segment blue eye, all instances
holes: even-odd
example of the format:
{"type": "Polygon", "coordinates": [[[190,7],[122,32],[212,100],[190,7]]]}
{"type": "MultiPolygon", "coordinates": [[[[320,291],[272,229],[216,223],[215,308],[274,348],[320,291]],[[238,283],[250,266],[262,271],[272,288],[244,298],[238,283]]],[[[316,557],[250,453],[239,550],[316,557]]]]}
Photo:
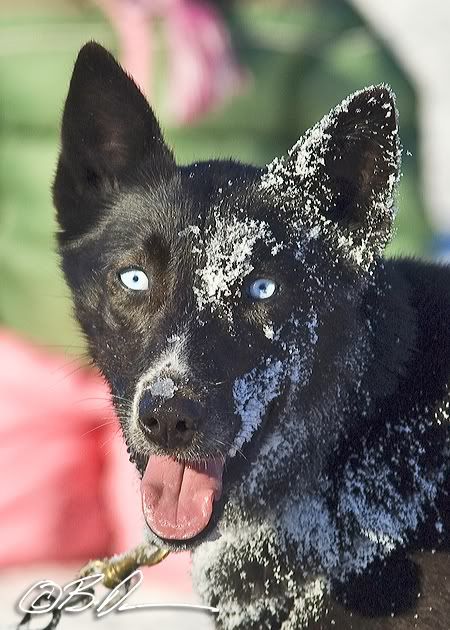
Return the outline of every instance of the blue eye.
{"type": "Polygon", "coordinates": [[[137,291],[144,291],[148,290],[149,286],[149,281],[148,277],[145,272],[139,269],[132,268],[119,272],[119,276],[120,280],[125,287],[132,290],[137,291]]]}
{"type": "Polygon", "coordinates": [[[271,297],[275,294],[277,287],[276,283],[272,280],[267,278],[258,278],[252,282],[249,286],[248,290],[249,294],[253,299],[258,300],[263,300],[267,299],[271,297]]]}

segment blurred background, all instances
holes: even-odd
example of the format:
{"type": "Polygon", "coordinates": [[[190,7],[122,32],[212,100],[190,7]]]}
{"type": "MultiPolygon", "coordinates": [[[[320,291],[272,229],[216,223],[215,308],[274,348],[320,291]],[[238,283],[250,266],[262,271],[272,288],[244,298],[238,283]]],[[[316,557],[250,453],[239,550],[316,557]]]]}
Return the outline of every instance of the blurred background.
{"type": "MultiPolygon", "coordinates": [[[[19,620],[14,608],[19,595],[40,578],[68,581],[87,559],[122,551],[141,541],[139,482],[128,460],[104,385],[89,364],[84,343],[71,316],[70,299],[57,262],[54,235],[56,228],[51,198],[51,186],[57,158],[59,123],[74,61],[81,45],[92,38],[113,51],[149,98],[181,163],[213,157],[232,157],[262,165],[287,151],[303,132],[349,93],[374,83],[389,83],[397,95],[403,151],[403,173],[399,190],[396,234],[388,253],[450,260],[450,204],[446,190],[450,160],[450,89],[447,79],[450,56],[450,6],[447,0],[348,0],[91,0],[0,0],[0,583],[0,626],[19,620]]],[[[142,601],[195,602],[190,583],[188,555],[182,554],[147,572],[138,599],[142,601]]],[[[142,628],[161,619],[166,628],[210,627],[206,614],[128,613],[133,624],[142,628]]],[[[108,616],[98,623],[113,628],[123,621],[108,616]]],[[[75,626],[76,617],[62,621],[61,628],[75,626]]]]}

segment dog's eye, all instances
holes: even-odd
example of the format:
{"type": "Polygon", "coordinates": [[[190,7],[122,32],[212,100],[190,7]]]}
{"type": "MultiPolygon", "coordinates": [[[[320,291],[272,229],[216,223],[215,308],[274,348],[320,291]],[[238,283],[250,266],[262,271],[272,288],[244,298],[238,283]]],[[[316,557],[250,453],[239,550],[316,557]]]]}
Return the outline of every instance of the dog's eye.
{"type": "Polygon", "coordinates": [[[144,291],[148,290],[149,286],[149,280],[147,276],[143,270],[131,268],[119,272],[119,276],[120,280],[125,287],[132,290],[137,291],[144,291]]]}
{"type": "Polygon", "coordinates": [[[272,280],[267,278],[259,278],[250,283],[248,288],[248,292],[251,298],[258,300],[264,300],[269,298],[273,296],[276,291],[277,287],[276,283],[272,280]]]}

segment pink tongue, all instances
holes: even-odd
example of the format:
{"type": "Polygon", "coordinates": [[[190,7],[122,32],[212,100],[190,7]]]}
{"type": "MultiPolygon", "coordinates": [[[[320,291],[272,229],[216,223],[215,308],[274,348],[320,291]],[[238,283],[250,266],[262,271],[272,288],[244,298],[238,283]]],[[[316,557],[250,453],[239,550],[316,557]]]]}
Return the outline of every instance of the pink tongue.
{"type": "Polygon", "coordinates": [[[190,539],[204,530],[211,518],[213,507],[213,501],[221,498],[223,463],[218,460],[209,460],[196,467],[192,464],[185,464],[168,457],[151,456],[147,465],[141,484],[142,505],[145,518],[152,531],[162,538],[179,540],[190,539]]]}

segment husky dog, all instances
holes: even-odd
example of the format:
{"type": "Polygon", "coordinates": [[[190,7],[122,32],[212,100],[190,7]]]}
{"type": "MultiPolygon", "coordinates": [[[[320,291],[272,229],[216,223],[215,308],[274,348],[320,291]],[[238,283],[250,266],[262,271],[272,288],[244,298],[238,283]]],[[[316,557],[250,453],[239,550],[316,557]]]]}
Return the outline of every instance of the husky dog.
{"type": "Polygon", "coordinates": [[[391,236],[395,210],[393,199],[399,176],[400,150],[394,95],[386,85],[371,87],[351,95],[313,127],[284,156],[261,168],[225,159],[178,166],[143,95],[108,52],[92,42],[81,49],[73,74],[62,121],[62,143],[54,187],[62,264],[92,356],[110,385],[130,456],[142,478],[141,490],[148,542],[173,550],[194,549],[194,579],[204,602],[217,608],[216,627],[228,630],[326,628],[351,629],[448,629],[450,625],[450,513],[449,482],[450,268],[411,260],[384,260],[382,253],[391,236]]]}

